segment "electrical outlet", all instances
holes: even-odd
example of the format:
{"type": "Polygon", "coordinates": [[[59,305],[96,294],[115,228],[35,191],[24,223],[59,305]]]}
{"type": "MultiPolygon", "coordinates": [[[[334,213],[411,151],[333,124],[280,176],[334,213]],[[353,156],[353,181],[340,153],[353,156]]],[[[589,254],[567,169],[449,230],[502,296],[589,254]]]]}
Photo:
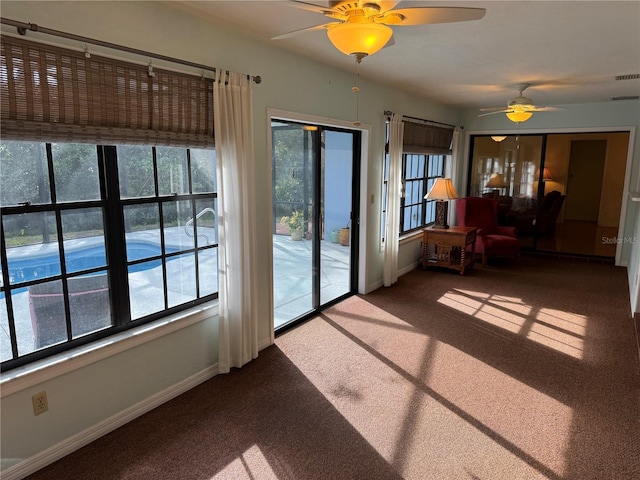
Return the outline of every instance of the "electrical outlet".
{"type": "Polygon", "coordinates": [[[47,411],[48,409],[48,402],[47,398],[46,391],[42,391],[32,396],[33,409],[36,416],[47,411]]]}

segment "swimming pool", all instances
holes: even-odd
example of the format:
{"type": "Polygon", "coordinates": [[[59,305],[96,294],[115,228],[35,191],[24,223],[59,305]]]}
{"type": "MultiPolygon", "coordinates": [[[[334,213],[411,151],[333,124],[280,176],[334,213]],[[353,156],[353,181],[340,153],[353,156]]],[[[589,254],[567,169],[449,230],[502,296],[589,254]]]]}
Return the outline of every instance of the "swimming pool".
{"type": "MultiPolygon", "coordinates": [[[[61,266],[57,243],[50,243],[18,247],[7,249],[8,268],[11,286],[38,279],[61,275],[61,266]]],[[[103,237],[91,237],[82,239],[65,242],[64,247],[66,272],[71,273],[107,266],[103,237]]],[[[161,255],[161,246],[156,243],[139,240],[127,241],[127,260],[131,262],[161,255]]],[[[152,269],[161,265],[161,259],[156,259],[128,266],[129,273],[152,269]]],[[[166,253],[176,253],[177,248],[165,247],[166,253]]],[[[178,257],[169,257],[168,261],[178,257]]],[[[15,290],[16,293],[25,289],[15,290]]]]}

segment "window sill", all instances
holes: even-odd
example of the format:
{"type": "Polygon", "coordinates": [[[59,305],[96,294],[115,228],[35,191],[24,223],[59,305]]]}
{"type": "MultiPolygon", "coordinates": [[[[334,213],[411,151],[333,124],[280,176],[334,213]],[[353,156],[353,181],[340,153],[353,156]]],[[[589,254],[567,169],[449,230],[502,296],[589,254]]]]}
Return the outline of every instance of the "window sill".
{"type": "Polygon", "coordinates": [[[402,244],[411,242],[419,240],[422,240],[423,236],[423,234],[422,230],[417,230],[404,235],[399,238],[399,244],[403,245],[402,244]]]}
{"type": "Polygon", "coordinates": [[[151,323],[94,342],[3,373],[0,382],[0,399],[22,390],[122,352],[202,321],[218,314],[218,300],[187,310],[151,323]]]}

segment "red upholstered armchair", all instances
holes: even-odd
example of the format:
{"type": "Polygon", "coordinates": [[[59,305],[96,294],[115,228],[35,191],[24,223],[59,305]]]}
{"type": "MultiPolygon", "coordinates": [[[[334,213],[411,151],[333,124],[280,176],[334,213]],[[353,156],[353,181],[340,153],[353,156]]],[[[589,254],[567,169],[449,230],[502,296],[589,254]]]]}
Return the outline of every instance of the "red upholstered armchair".
{"type": "Polygon", "coordinates": [[[482,265],[486,266],[487,257],[514,256],[517,260],[520,250],[520,245],[516,233],[516,227],[498,226],[498,203],[495,199],[476,197],[467,197],[456,200],[458,224],[462,226],[479,228],[477,236],[475,249],[476,253],[482,254],[482,265]]]}

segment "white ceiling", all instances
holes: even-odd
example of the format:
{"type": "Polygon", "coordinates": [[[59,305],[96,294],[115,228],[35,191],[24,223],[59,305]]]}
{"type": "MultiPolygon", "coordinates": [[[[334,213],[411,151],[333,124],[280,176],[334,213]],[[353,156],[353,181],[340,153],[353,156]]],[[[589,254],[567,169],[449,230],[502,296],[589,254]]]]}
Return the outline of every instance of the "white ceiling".
{"type": "MultiPolygon", "coordinates": [[[[481,20],[435,25],[393,27],[395,44],[363,60],[360,66],[360,75],[416,93],[445,104],[468,108],[501,107],[518,94],[513,84],[531,83],[524,95],[531,97],[536,105],[555,105],[612,101],[611,97],[640,95],[640,80],[614,81],[617,75],[640,74],[640,1],[408,1],[397,2],[396,8],[423,6],[459,6],[485,8],[487,13],[481,20]]],[[[281,40],[270,40],[275,36],[291,31],[324,23],[330,20],[320,14],[292,7],[288,1],[217,1],[182,1],[180,6],[218,23],[235,27],[271,45],[299,53],[318,61],[350,71],[354,71],[354,60],[337,51],[329,41],[324,30],[307,32],[281,40]]],[[[317,5],[328,6],[330,2],[307,0],[317,5]]]]}

